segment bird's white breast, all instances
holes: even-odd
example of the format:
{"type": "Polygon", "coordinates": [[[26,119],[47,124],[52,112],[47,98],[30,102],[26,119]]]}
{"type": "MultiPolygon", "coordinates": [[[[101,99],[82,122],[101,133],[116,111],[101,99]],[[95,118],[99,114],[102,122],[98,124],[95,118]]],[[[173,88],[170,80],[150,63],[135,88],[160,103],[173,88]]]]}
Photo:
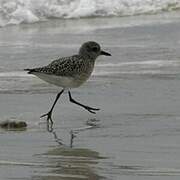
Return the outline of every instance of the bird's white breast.
{"type": "Polygon", "coordinates": [[[41,79],[51,84],[53,84],[57,86],[59,86],[63,88],[74,88],[78,87],[85,82],[88,78],[89,77],[83,77],[85,78],[81,77],[82,78],[75,77],[77,78],[72,77],[60,76],[49,74],[34,72],[32,73],[41,79]]]}

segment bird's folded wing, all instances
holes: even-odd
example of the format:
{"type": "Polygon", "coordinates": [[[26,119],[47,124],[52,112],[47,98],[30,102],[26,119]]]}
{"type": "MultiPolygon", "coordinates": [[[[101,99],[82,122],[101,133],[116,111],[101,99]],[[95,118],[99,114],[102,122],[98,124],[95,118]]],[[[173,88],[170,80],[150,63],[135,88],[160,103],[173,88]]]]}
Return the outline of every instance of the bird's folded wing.
{"type": "Polygon", "coordinates": [[[30,72],[28,72],[29,74],[40,73],[51,74],[59,76],[70,76],[70,77],[75,75],[81,72],[83,64],[83,59],[78,55],[73,55],[75,56],[61,58],[56,60],[55,60],[48,65],[43,67],[36,68],[30,69],[25,69],[25,70],[30,72]]]}

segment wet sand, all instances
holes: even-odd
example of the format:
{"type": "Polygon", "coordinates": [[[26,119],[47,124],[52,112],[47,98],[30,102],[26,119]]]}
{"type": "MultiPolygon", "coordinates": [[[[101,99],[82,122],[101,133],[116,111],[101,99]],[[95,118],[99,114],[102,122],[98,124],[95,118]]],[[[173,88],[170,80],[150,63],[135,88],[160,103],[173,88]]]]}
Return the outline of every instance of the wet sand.
{"type": "Polygon", "coordinates": [[[179,60],[180,54],[179,47],[180,41],[179,22],[177,14],[132,17],[121,19],[106,18],[101,20],[101,26],[97,24],[97,19],[92,20],[66,21],[55,21],[29,25],[11,26],[0,29],[1,40],[0,45],[0,120],[13,119],[26,121],[28,126],[26,131],[12,131],[0,130],[0,180],[15,179],[33,179],[37,180],[76,179],[106,179],[111,180],[122,179],[126,180],[133,179],[141,180],[148,179],[177,179],[180,175],[180,110],[180,64],[179,60]],[[83,103],[102,109],[95,115],[91,114],[77,106],[70,103],[66,94],[63,95],[56,107],[53,115],[54,123],[54,131],[65,145],[59,146],[53,134],[46,131],[46,120],[38,118],[49,109],[59,89],[23,72],[22,69],[46,64],[55,58],[75,53],[81,43],[88,40],[95,40],[103,45],[104,49],[112,53],[112,58],[99,57],[93,77],[80,88],[72,90],[73,97],[83,103]],[[79,132],[74,140],[73,148],[70,148],[70,130],[86,127],[86,122],[91,119],[98,120],[99,126],[94,128],[79,132]],[[83,30],[80,25],[84,26],[83,30]]]}

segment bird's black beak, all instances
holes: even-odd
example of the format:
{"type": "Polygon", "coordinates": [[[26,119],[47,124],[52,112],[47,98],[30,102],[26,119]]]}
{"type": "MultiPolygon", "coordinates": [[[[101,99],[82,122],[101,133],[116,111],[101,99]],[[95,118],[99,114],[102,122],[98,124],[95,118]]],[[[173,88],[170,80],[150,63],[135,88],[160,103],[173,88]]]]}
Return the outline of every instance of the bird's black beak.
{"type": "Polygon", "coordinates": [[[103,51],[102,52],[101,50],[100,55],[111,56],[111,54],[107,52],[103,51]]]}

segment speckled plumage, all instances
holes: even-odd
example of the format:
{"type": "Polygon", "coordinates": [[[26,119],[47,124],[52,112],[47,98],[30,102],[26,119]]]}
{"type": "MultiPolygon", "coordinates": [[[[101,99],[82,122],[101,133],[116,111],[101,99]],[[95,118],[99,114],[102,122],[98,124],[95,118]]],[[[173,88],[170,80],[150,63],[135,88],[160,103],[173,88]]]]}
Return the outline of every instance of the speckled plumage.
{"type": "Polygon", "coordinates": [[[101,55],[101,50],[99,45],[95,42],[85,42],[81,47],[79,51],[79,54],[68,57],[59,58],[59,59],[52,61],[49,65],[37,68],[29,69],[24,69],[29,71],[28,74],[33,74],[37,76],[41,79],[49,83],[51,83],[64,88],[68,88],[77,87],[79,86],[87,80],[90,76],[94,68],[95,61],[98,56],[101,55]]]}
{"type": "Polygon", "coordinates": [[[78,55],[72,55],[74,56],[60,58],[56,60],[55,60],[48,65],[43,67],[38,68],[30,69],[29,73],[32,74],[35,72],[50,74],[56,75],[59,76],[74,77],[83,73],[87,73],[92,67],[93,64],[94,66],[94,61],[91,61],[87,59],[84,59],[82,56],[78,55]]]}

